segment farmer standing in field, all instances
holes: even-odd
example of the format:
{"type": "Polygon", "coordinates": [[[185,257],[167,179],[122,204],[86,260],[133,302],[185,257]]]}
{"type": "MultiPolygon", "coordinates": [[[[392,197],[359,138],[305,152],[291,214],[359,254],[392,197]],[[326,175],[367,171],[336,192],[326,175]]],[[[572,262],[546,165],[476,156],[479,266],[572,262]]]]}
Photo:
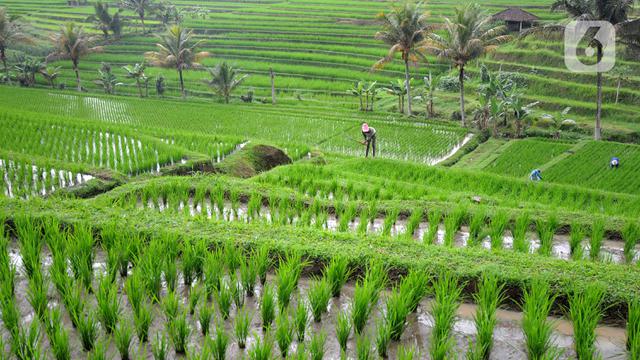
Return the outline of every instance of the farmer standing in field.
{"type": "Polygon", "coordinates": [[[363,123],[361,128],[364,139],[364,141],[362,141],[362,145],[366,145],[366,150],[365,157],[368,157],[370,148],[371,146],[372,152],[372,157],[376,157],[376,130],[372,127],[370,127],[367,123],[363,123]]]}
{"type": "Polygon", "coordinates": [[[529,180],[536,182],[542,180],[541,171],[538,169],[534,169],[531,173],[529,178],[531,179],[529,180]]]}

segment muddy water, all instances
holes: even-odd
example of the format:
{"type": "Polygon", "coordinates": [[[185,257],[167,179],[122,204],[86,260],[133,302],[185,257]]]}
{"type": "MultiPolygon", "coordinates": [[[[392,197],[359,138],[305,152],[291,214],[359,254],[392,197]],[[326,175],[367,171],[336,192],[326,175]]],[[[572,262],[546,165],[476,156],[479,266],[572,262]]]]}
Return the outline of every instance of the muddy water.
{"type": "MultiPolygon", "coordinates": [[[[494,348],[490,359],[526,359],[525,347],[525,339],[520,326],[522,313],[500,309],[497,313],[498,320],[494,333],[494,348]]],[[[418,348],[421,359],[427,358],[429,348],[433,319],[430,314],[431,300],[426,298],[420,305],[415,313],[408,316],[407,327],[400,342],[390,344],[389,355],[392,360],[395,356],[399,345],[418,348]]],[[[335,322],[339,311],[349,309],[354,289],[354,283],[348,283],[343,289],[342,297],[331,299],[327,313],[320,323],[311,322],[307,330],[307,344],[311,335],[323,331],[327,334],[325,348],[325,359],[340,359],[339,347],[335,334],[335,322]]],[[[462,359],[476,333],[473,319],[476,309],[474,305],[465,303],[460,306],[453,331],[455,340],[456,358],[462,359]]],[[[602,326],[597,329],[597,348],[604,359],[624,359],[625,332],[623,328],[602,326]]],[[[19,309],[23,317],[23,325],[26,326],[35,320],[35,315],[25,295],[28,288],[28,282],[21,270],[22,265],[17,244],[13,240],[9,250],[11,260],[18,270],[16,282],[16,290],[19,309]]],[[[566,359],[575,358],[572,348],[572,324],[564,319],[551,318],[555,323],[554,344],[565,352],[561,358],[566,359]]],[[[257,303],[262,289],[258,284],[255,297],[245,299],[245,303],[252,316],[250,336],[247,342],[249,349],[255,341],[255,336],[263,336],[257,303]]],[[[233,321],[236,313],[235,304],[230,319],[223,324],[231,338],[226,358],[230,359],[244,358],[248,351],[239,349],[233,337],[233,321]]],[[[72,327],[66,311],[62,311],[65,328],[69,331],[72,358],[85,358],[77,331],[72,327]]],[[[190,351],[198,351],[204,342],[196,317],[189,317],[192,332],[190,338],[190,351]]],[[[165,333],[166,320],[159,306],[156,306],[153,323],[149,333],[152,343],[157,333],[165,333]]],[[[374,345],[376,320],[383,315],[385,293],[368,322],[365,332],[370,337],[374,345]]],[[[152,359],[150,344],[140,344],[134,336],[130,354],[142,354],[144,358],[152,359]]],[[[309,285],[309,278],[302,278],[292,302],[293,307],[298,300],[306,301],[306,295],[309,285]]],[[[122,292],[123,282],[119,277],[121,301],[124,316],[131,321],[132,317],[131,311],[126,295],[122,292]]],[[[94,269],[97,275],[105,269],[105,254],[98,249],[94,269]]],[[[60,299],[52,284],[49,291],[50,307],[60,306],[60,299]]],[[[187,306],[188,291],[183,285],[183,281],[179,278],[178,291],[182,296],[182,306],[187,306]]],[[[348,345],[348,358],[355,358],[355,337],[352,333],[348,345]]],[[[52,262],[51,255],[45,247],[42,259],[45,271],[52,262]]],[[[108,352],[112,358],[120,358],[112,341],[108,352]]],[[[95,309],[95,298],[88,295],[87,300],[89,309],[95,309]]],[[[298,345],[295,340],[289,349],[289,353],[294,353],[298,345]]],[[[49,344],[45,335],[41,345],[48,350],[49,344]]],[[[268,282],[275,283],[274,276],[269,274],[268,282]]],[[[7,338],[6,329],[2,328],[2,335],[7,338]]],[[[274,355],[278,353],[277,345],[274,345],[274,355]]],[[[100,328],[101,338],[107,338],[100,328]]],[[[211,330],[215,329],[215,319],[211,326],[211,330]]],[[[175,356],[170,349],[170,357],[175,356]]]]}
{"type": "MultiPolygon", "coordinates": [[[[226,202],[223,211],[223,215],[212,205],[210,199],[206,198],[203,203],[194,204],[192,197],[186,202],[180,202],[177,207],[182,211],[188,211],[191,216],[202,215],[206,213],[207,218],[214,218],[227,221],[252,221],[248,215],[248,208],[246,203],[238,203],[235,210],[230,202],[226,202]]],[[[601,249],[601,259],[606,262],[619,263],[624,263],[624,253],[623,249],[624,243],[620,241],[604,240],[601,249]]],[[[569,236],[556,234],[553,239],[552,256],[566,260],[570,259],[570,253],[569,236]]],[[[460,230],[456,232],[454,239],[454,247],[466,247],[470,234],[468,226],[462,226],[460,230]]],[[[406,235],[407,219],[398,219],[390,230],[391,236],[402,236],[406,235]]],[[[377,218],[367,225],[367,233],[374,234],[382,234],[384,226],[384,218],[377,218]]],[[[429,223],[421,222],[411,237],[419,242],[423,240],[429,228],[429,223]]],[[[529,253],[536,253],[541,245],[536,233],[531,232],[526,235],[529,242],[529,253]]],[[[339,227],[339,219],[333,214],[328,214],[326,222],[322,227],[327,230],[338,231],[339,227]]],[[[162,212],[169,207],[175,206],[160,198],[155,202],[149,201],[146,207],[155,208],[162,212]]],[[[512,249],[514,239],[509,230],[505,230],[503,238],[503,246],[507,249],[512,249]]],[[[271,223],[271,212],[269,208],[262,206],[260,213],[260,220],[271,223]]],[[[440,224],[437,231],[436,244],[444,245],[445,231],[443,224],[440,224]]],[[[349,223],[349,231],[354,232],[358,231],[361,220],[357,217],[349,223]]],[[[487,236],[480,242],[483,248],[491,249],[491,239],[487,236]]],[[[585,258],[589,257],[588,239],[586,237],[582,243],[585,258]]],[[[640,260],[640,244],[636,244],[634,262],[640,260]]],[[[300,219],[294,217],[293,225],[298,224],[300,219]]],[[[140,209],[143,203],[139,200],[137,205],[140,209]]],[[[313,218],[312,227],[318,219],[313,218]]]]}

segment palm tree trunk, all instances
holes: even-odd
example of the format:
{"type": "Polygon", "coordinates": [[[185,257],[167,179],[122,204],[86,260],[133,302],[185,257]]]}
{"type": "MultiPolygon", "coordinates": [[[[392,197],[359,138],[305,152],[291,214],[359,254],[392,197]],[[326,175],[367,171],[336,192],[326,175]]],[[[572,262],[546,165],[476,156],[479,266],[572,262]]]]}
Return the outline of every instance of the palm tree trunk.
{"type": "Polygon", "coordinates": [[[139,16],[141,21],[142,29],[142,33],[144,34],[146,32],[144,18],[144,12],[140,13],[139,16]]]}
{"type": "Polygon", "coordinates": [[[615,104],[618,104],[619,100],[619,96],[621,85],[621,78],[618,78],[617,83],[616,96],[615,100],[615,104]]]}
{"type": "Polygon", "coordinates": [[[362,111],[364,111],[363,102],[362,94],[360,94],[359,97],[359,102],[360,106],[359,110],[362,111]]]}
{"type": "Polygon", "coordinates": [[[186,94],[184,86],[184,82],[183,78],[182,69],[180,68],[178,68],[179,77],[180,83],[181,93],[183,98],[187,97],[186,96],[186,94]]]}
{"type": "MultiPolygon", "coordinates": [[[[597,74],[597,101],[596,118],[596,122],[594,132],[594,140],[601,140],[601,125],[602,103],[602,72],[598,71],[597,74]]],[[[603,49],[601,44],[597,44],[597,60],[599,64],[602,60],[603,54],[603,49]]]]}
{"type": "Polygon", "coordinates": [[[462,65],[461,64],[459,73],[460,93],[460,113],[462,126],[466,126],[465,116],[464,93],[464,65],[462,65]]]}
{"type": "Polygon", "coordinates": [[[6,49],[4,47],[0,48],[0,57],[2,61],[4,67],[5,77],[6,75],[6,80],[9,85],[11,85],[11,81],[10,77],[9,70],[7,62],[6,53],[6,49]]]}
{"type": "Polygon", "coordinates": [[[139,95],[142,99],[143,95],[139,79],[136,79],[136,83],[139,93],[139,95]]]}
{"type": "Polygon", "coordinates": [[[78,64],[76,60],[73,60],[73,70],[75,74],[76,77],[77,91],[81,92],[82,91],[80,75],[78,67],[78,64]]]}
{"type": "Polygon", "coordinates": [[[405,83],[407,95],[407,115],[410,116],[412,115],[412,102],[411,95],[410,80],[409,65],[409,61],[408,56],[405,60],[405,83]]]}
{"type": "Polygon", "coordinates": [[[275,84],[275,75],[272,68],[270,68],[270,74],[271,86],[271,90],[272,104],[275,105],[276,103],[275,84]]]}

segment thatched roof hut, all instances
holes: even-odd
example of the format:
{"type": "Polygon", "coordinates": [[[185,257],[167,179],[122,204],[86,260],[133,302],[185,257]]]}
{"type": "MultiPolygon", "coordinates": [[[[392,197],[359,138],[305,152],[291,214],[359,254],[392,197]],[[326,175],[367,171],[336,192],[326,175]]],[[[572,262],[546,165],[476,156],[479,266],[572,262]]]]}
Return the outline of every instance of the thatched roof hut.
{"type": "Polygon", "coordinates": [[[525,29],[529,28],[533,26],[538,22],[539,18],[535,15],[517,7],[511,7],[492,16],[493,21],[504,21],[507,28],[511,31],[521,31],[525,29]]]}

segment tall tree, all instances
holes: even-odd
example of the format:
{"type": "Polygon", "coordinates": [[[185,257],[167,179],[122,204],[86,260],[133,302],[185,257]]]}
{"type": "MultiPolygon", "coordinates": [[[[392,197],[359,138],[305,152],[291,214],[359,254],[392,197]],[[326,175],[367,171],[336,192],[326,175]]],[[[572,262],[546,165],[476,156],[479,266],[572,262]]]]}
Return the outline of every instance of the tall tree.
{"type": "Polygon", "coordinates": [[[123,20],[120,16],[121,10],[117,10],[112,16],[109,12],[109,4],[99,1],[94,4],[94,8],[95,14],[88,17],[88,20],[93,22],[98,30],[102,31],[105,38],[108,38],[110,32],[117,37],[121,35],[122,31],[123,24],[123,20]]]}
{"type": "Polygon", "coordinates": [[[135,80],[137,88],[139,92],[139,97],[143,97],[142,87],[142,83],[146,83],[147,77],[145,74],[145,70],[146,66],[144,62],[142,63],[137,63],[132,66],[124,66],[123,69],[127,72],[126,78],[130,78],[135,80]]]}
{"type": "MultiPolygon", "coordinates": [[[[565,11],[570,18],[579,21],[606,21],[614,25],[621,25],[627,22],[629,14],[633,11],[633,4],[635,0],[556,0],[552,5],[552,10],[556,10],[565,11]]],[[[596,102],[596,116],[594,132],[594,140],[601,140],[602,95],[602,90],[603,74],[599,70],[596,75],[596,85],[597,89],[596,102]]],[[[604,44],[594,38],[595,32],[592,32],[589,41],[589,45],[596,50],[597,61],[600,62],[603,57],[604,44]]],[[[554,30],[558,30],[563,28],[562,24],[557,24],[540,29],[540,31],[554,30]]]]}
{"type": "Polygon", "coordinates": [[[79,64],[81,57],[90,53],[101,51],[102,47],[92,45],[95,43],[96,38],[85,33],[83,27],[72,22],[68,22],[63,25],[58,32],[51,35],[51,39],[56,50],[48,56],[48,60],[62,58],[71,60],[74,73],[76,77],[77,90],[82,91],[79,69],[79,64]]]}
{"type": "Polygon", "coordinates": [[[181,91],[183,97],[186,96],[183,77],[183,71],[187,69],[201,67],[199,60],[209,56],[209,52],[196,52],[201,41],[193,41],[193,33],[179,25],[173,25],[168,27],[165,33],[158,36],[162,43],[156,44],[158,51],[149,52],[145,53],[145,57],[152,66],[169,67],[173,67],[178,71],[181,91]]]}
{"type": "Polygon", "coordinates": [[[409,0],[400,3],[394,4],[388,13],[384,12],[378,15],[378,20],[382,21],[382,30],[375,34],[375,38],[382,41],[390,47],[388,54],[374,65],[374,69],[381,68],[386,64],[392,61],[397,53],[400,53],[405,66],[405,84],[407,96],[407,114],[412,115],[412,105],[410,81],[410,74],[409,65],[411,61],[416,62],[418,57],[423,57],[417,45],[424,40],[427,27],[427,14],[424,9],[422,2],[416,2],[409,0]]]}
{"type": "Polygon", "coordinates": [[[146,32],[145,25],[145,21],[146,15],[155,11],[157,6],[153,0],[122,0],[122,6],[136,13],[141,23],[142,27],[142,32],[144,33],[146,32]]]}
{"type": "Polygon", "coordinates": [[[468,62],[478,58],[496,49],[499,44],[509,41],[511,37],[505,34],[506,30],[505,26],[498,26],[493,23],[490,16],[485,13],[478,4],[472,3],[455,9],[455,16],[451,19],[445,17],[444,28],[444,34],[429,33],[426,41],[421,45],[424,49],[433,53],[442,58],[447,59],[459,70],[460,98],[460,111],[462,126],[466,125],[465,115],[464,92],[465,67],[468,62]]]}
{"type": "Polygon", "coordinates": [[[24,30],[22,24],[17,17],[9,15],[5,7],[0,7],[0,58],[3,64],[5,76],[5,81],[10,82],[9,68],[7,62],[6,50],[11,44],[18,43],[30,43],[34,41],[24,30]]]}
{"type": "Polygon", "coordinates": [[[238,70],[230,65],[225,61],[213,68],[208,69],[211,79],[205,81],[213,90],[225,99],[225,103],[229,103],[230,96],[234,89],[238,87],[249,75],[240,75],[238,70]]]}

